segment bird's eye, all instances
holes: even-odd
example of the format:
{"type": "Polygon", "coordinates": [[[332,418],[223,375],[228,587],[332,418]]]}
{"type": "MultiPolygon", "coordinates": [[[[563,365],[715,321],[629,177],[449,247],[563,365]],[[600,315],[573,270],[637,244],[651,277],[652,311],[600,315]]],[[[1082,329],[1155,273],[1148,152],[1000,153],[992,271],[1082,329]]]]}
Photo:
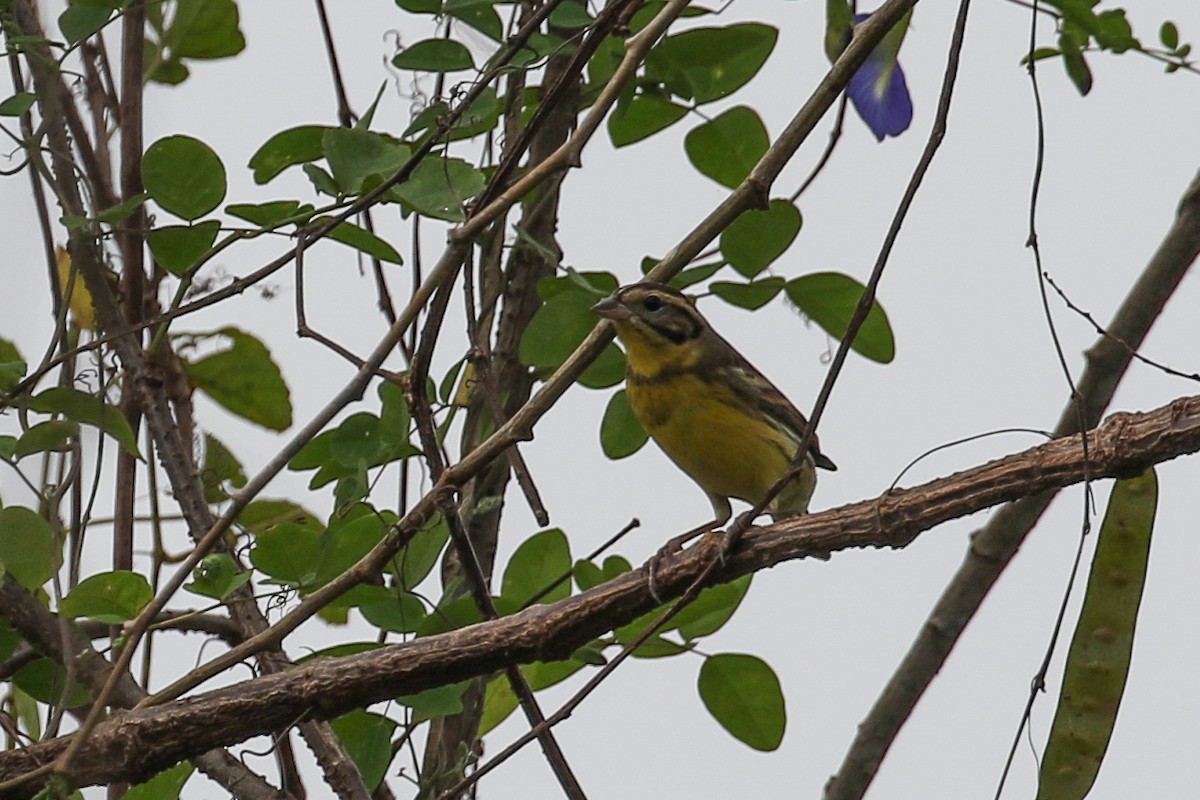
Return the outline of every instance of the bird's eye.
{"type": "Polygon", "coordinates": [[[655,312],[659,310],[663,307],[663,302],[660,296],[655,294],[651,294],[646,296],[643,302],[643,305],[646,310],[650,312],[655,312]]]}

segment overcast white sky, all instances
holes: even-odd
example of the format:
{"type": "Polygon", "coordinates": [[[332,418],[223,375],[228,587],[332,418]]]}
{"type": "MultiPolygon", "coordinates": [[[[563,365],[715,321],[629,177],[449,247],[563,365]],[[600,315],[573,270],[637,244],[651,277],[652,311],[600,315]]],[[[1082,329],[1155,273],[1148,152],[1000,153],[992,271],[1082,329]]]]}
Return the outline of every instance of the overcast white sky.
{"type": "MultiPolygon", "coordinates": [[[[1028,11],[1001,0],[975,2],[948,136],[901,236],[879,293],[897,337],[897,358],[885,367],[851,357],[821,426],[822,444],[841,470],[821,475],[814,511],[876,496],[918,454],[947,441],[1003,427],[1052,428],[1068,394],[1042,315],[1031,254],[1024,246],[1035,137],[1030,85],[1018,61],[1028,42],[1028,11]]],[[[698,657],[627,664],[557,732],[566,754],[591,797],[818,797],[865,714],[964,555],[968,534],[987,519],[983,514],[929,531],[904,551],[838,553],[831,561],[788,564],[759,575],[737,618],[705,644],[708,652],[755,652],[775,667],[788,698],[789,728],[778,753],[758,754],[734,740],[709,717],[695,693],[698,657]]],[[[1046,114],[1047,155],[1039,227],[1045,266],[1076,303],[1106,321],[1170,224],[1178,198],[1199,166],[1200,75],[1167,75],[1149,58],[1093,56],[1094,91],[1081,99],[1056,63],[1039,71],[1046,114]]],[[[869,794],[871,798],[991,797],[1061,596],[1080,528],[1081,491],[1063,492],[1003,578],[902,734],[869,794]]],[[[1192,458],[1161,466],[1158,522],[1126,699],[1093,798],[1184,797],[1200,782],[1196,627],[1200,461],[1192,458]]],[[[196,65],[187,84],[149,92],[146,141],[177,132],[198,136],[222,154],[231,177],[230,203],[307,196],[307,181],[295,171],[265,188],[253,186],[244,162],[274,131],[297,124],[337,122],[312,4],[258,0],[241,4],[248,49],[238,60],[196,65]]],[[[805,229],[774,270],[785,277],[832,269],[865,279],[932,120],[956,4],[921,2],[901,57],[917,111],[907,134],[880,146],[853,116],[833,163],[802,199],[805,229]]],[[[637,562],[709,513],[704,496],[652,446],[620,463],[601,455],[595,431],[609,393],[578,388],[547,416],[523,450],[553,517],[582,555],[636,515],[644,525],[617,548],[637,562]]],[[[561,235],[565,264],[636,280],[643,255],[664,253],[726,194],[687,165],[681,141],[698,117],[644,143],[615,152],[599,137],[565,185],[561,235]]],[[[734,2],[716,24],[754,18],[782,26],[777,52],[760,75],[729,102],[756,106],[773,135],[779,132],[827,67],[821,48],[824,2],[734,2]]],[[[401,131],[410,117],[409,75],[398,81],[386,65],[394,30],[410,45],[433,31],[386,0],[329,5],[353,104],[361,112],[386,82],[376,127],[401,131]]],[[[293,339],[292,274],[279,274],[271,302],[252,293],[179,328],[207,330],[234,322],[269,340],[291,386],[297,421],[305,421],[351,376],[349,367],[316,345],[293,339]]],[[[834,344],[779,302],[752,316],[707,298],[701,305],[719,329],[807,412],[834,344]]],[[[0,335],[16,339],[28,357],[41,352],[50,324],[27,184],[22,178],[0,181],[9,271],[0,306],[0,335]]],[[[343,247],[327,244],[310,256],[310,322],[362,353],[383,333],[383,321],[368,315],[374,290],[343,247]]],[[[1196,372],[1200,277],[1187,278],[1144,347],[1146,354],[1187,372],[1196,372]]],[[[555,797],[560,792],[536,748],[529,748],[483,784],[483,797],[555,797]]],[[[941,452],[909,472],[911,485],[1039,442],[1032,436],[1007,435],[941,452]]],[[[1145,410],[1198,390],[1196,385],[1136,366],[1119,391],[1112,410],[1145,410]]],[[[204,404],[200,422],[232,444],[251,470],[265,462],[285,437],[246,428],[204,404]]],[[[1177,21],[1184,41],[1200,37],[1200,6],[1186,0],[1135,3],[1134,32],[1151,44],[1164,17],[1177,21]]],[[[1089,325],[1053,302],[1056,322],[1074,375],[1094,337],[1089,325]]],[[[537,528],[518,495],[506,511],[502,558],[537,528]]],[[[257,241],[220,262],[229,274],[244,274],[287,246],[257,241]]],[[[774,194],[790,195],[825,145],[824,126],[785,173],[774,194]]],[[[1035,706],[1032,742],[1040,751],[1053,712],[1063,659],[1051,667],[1049,693],[1035,706]]],[[[1023,746],[1006,797],[1032,797],[1037,764],[1023,746]]],[[[492,754],[521,732],[517,714],[487,740],[492,754]]],[[[312,630],[304,642],[354,641],[352,630],[312,630]]],[[[300,493],[307,477],[288,475],[268,495],[300,493]]],[[[435,257],[442,237],[426,229],[426,258],[435,257]]],[[[384,229],[404,252],[407,234],[384,220],[384,229]]],[[[322,495],[303,502],[323,515],[330,504],[322,495]]],[[[0,490],[12,493],[12,476],[0,474],[0,490]]],[[[1101,512],[1110,487],[1095,486],[1101,512]]],[[[197,777],[193,796],[212,796],[197,777]]],[[[1045,19],[1040,42],[1052,42],[1045,19]]]]}

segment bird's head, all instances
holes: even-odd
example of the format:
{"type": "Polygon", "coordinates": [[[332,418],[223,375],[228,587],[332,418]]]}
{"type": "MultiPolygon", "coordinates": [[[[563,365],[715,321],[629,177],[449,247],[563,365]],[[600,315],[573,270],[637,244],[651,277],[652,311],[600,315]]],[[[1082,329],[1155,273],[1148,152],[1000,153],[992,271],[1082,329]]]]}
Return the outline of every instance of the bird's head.
{"type": "Polygon", "coordinates": [[[644,282],[624,287],[592,307],[597,314],[611,320],[633,366],[643,365],[661,368],[687,366],[698,356],[694,343],[709,330],[709,326],[686,296],[665,284],[644,282]]]}

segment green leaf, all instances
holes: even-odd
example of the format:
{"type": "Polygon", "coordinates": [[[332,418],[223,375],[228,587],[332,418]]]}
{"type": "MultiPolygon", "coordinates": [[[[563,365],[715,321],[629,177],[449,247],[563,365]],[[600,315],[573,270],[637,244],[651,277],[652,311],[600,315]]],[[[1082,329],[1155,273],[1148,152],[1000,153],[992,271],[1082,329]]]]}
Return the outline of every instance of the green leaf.
{"type": "Polygon", "coordinates": [[[15,387],[24,377],[27,371],[27,365],[16,346],[6,339],[0,338],[0,391],[8,391],[15,387]]]}
{"type": "Polygon", "coordinates": [[[100,397],[68,387],[53,387],[30,399],[28,406],[30,410],[52,414],[60,414],[70,420],[99,428],[111,436],[133,456],[140,458],[134,434],[128,422],[117,408],[108,404],[100,397]]]}
{"type": "Polygon", "coordinates": [[[379,418],[368,412],[359,412],[344,419],[335,430],[329,445],[329,454],[334,461],[346,467],[355,468],[374,465],[386,457],[386,446],[381,442],[378,434],[379,418]]]}
{"type": "Polygon", "coordinates": [[[1084,56],[1079,42],[1072,36],[1064,32],[1059,41],[1064,67],[1069,77],[1081,95],[1086,96],[1091,90],[1093,81],[1092,74],[1084,56]]]}
{"type": "Polygon", "coordinates": [[[331,523],[322,539],[321,551],[318,561],[316,583],[321,586],[351,567],[381,541],[387,532],[388,516],[374,511],[365,506],[357,506],[357,511],[331,523]]]}
{"type": "Polygon", "coordinates": [[[252,574],[248,571],[239,571],[237,565],[230,556],[224,553],[213,553],[204,557],[193,573],[193,580],[182,587],[191,592],[222,601],[232,592],[250,581],[252,574]]]}
{"type": "Polygon", "coordinates": [[[372,189],[403,166],[411,159],[412,151],[408,146],[396,140],[378,133],[346,128],[330,128],[323,134],[322,147],[332,174],[339,187],[346,193],[355,194],[372,189]]]}
{"type": "Polygon", "coordinates": [[[71,5],[59,16],[58,21],[59,28],[68,43],[74,45],[98,32],[107,24],[113,13],[113,8],[97,3],[76,3],[71,5]]]}
{"type": "MultiPolygon", "coordinates": [[[[1172,21],[1166,20],[1161,24],[1159,32],[1159,38],[1165,49],[1173,51],[1177,49],[1179,42],[1179,36],[1177,26],[1172,21]]],[[[3,104],[0,104],[0,108],[3,108],[3,104]]]]}
{"type": "Polygon", "coordinates": [[[71,619],[86,617],[109,624],[121,624],[136,617],[154,596],[146,577],[123,569],[94,575],[84,580],[62,599],[58,612],[71,619]]]}
{"type": "Polygon", "coordinates": [[[444,6],[444,12],[448,15],[464,22],[497,42],[502,42],[504,35],[504,26],[499,14],[491,4],[490,0],[447,0],[444,6]]]}
{"type": "Polygon", "coordinates": [[[433,688],[416,694],[396,697],[397,702],[414,710],[414,723],[441,716],[460,713],[463,709],[462,697],[469,686],[469,680],[457,683],[433,688]]]}
{"type": "Polygon", "coordinates": [[[391,566],[399,586],[407,590],[415,589],[432,571],[443,551],[449,538],[449,528],[441,514],[412,537],[406,546],[392,559],[391,566]]]}
{"type": "Polygon", "coordinates": [[[442,7],[442,0],[396,0],[396,5],[412,13],[435,14],[441,13],[442,7]]]}
{"type": "MultiPolygon", "coordinates": [[[[605,295],[592,293],[577,286],[560,283],[548,285],[560,286],[538,311],[524,331],[519,348],[519,357],[527,366],[557,368],[587,337],[599,320],[590,308],[605,295]]],[[[610,344],[601,355],[580,378],[580,382],[592,388],[603,388],[620,382],[625,375],[624,356],[614,344],[610,344]]],[[[548,297],[543,288],[548,283],[544,282],[538,286],[544,297],[548,297]]]]}
{"type": "Polygon", "coordinates": [[[709,285],[710,292],[729,303],[738,307],[754,310],[759,308],[772,300],[785,287],[786,281],[781,277],[769,277],[747,283],[715,282],[709,285]]]}
{"type": "Polygon", "coordinates": [[[142,176],[146,191],[162,208],[188,221],[193,221],[217,208],[225,196],[227,188],[225,168],[216,153],[200,140],[185,135],[176,135],[157,140],[147,149],[142,160],[142,176]]]}
{"type": "Polygon", "coordinates": [[[705,265],[701,265],[683,270],[669,281],[669,285],[681,291],[691,286],[709,279],[725,265],[725,261],[717,261],[705,265]]]}
{"type": "Polygon", "coordinates": [[[255,152],[247,165],[252,169],[255,183],[264,184],[276,177],[288,167],[299,164],[304,164],[318,160],[324,156],[323,139],[325,132],[336,129],[317,125],[305,125],[282,131],[274,135],[255,152]]]}
{"type": "MultiPolygon", "coordinates": [[[[345,244],[368,255],[381,261],[398,264],[403,264],[402,257],[389,243],[370,231],[355,224],[344,221],[336,226],[325,235],[330,239],[345,244]]],[[[323,222],[328,217],[319,217],[313,222],[323,222]]]]}
{"type": "Polygon", "coordinates": [[[239,10],[234,0],[177,0],[170,27],[164,32],[163,40],[166,48],[175,58],[210,59],[231,57],[240,53],[245,49],[245,39],[239,28],[239,10]]]}
{"type": "Polygon", "coordinates": [[[69,450],[71,438],[77,435],[79,430],[78,423],[67,420],[51,420],[30,427],[15,443],[10,455],[18,459],[31,454],[41,452],[61,452],[69,450]]]}
{"type": "Polygon", "coordinates": [[[113,225],[122,222],[130,216],[151,197],[148,193],[143,192],[133,196],[124,201],[97,212],[94,217],[96,221],[113,225]]]}
{"type": "Polygon", "coordinates": [[[428,614],[425,620],[419,627],[418,636],[423,637],[461,628],[481,621],[482,617],[473,598],[469,597],[460,597],[450,600],[443,598],[436,609],[428,614]]]}
{"type": "MultiPolygon", "coordinates": [[[[845,335],[851,318],[865,287],[852,278],[841,273],[823,272],[799,277],[786,284],[786,296],[802,311],[831,335],[839,339],[845,335]]],[[[880,363],[890,363],[895,354],[895,341],[885,312],[876,298],[851,348],[863,356],[880,363]]]]}
{"type": "Polygon", "coordinates": [[[513,554],[504,572],[501,597],[519,608],[553,584],[553,588],[539,599],[539,603],[549,603],[564,599],[570,595],[571,588],[569,578],[555,584],[559,578],[571,572],[572,561],[566,536],[560,529],[552,528],[535,534],[523,542],[513,554]]]}
{"type": "Polygon", "coordinates": [[[407,592],[383,602],[363,605],[358,609],[369,623],[382,630],[398,633],[415,633],[427,615],[424,603],[416,595],[407,592]]]}
{"type": "Polygon", "coordinates": [[[230,348],[195,362],[183,361],[184,370],[192,384],[230,412],[271,430],[282,431],[292,425],[292,408],[288,389],[278,367],[273,361],[267,348],[255,336],[233,327],[227,327],[208,334],[188,334],[194,337],[222,336],[231,342],[230,348]]]}
{"type": "Polygon", "coordinates": [[[723,98],[742,86],[757,74],[773,50],[778,36],[777,28],[759,23],[741,23],[723,27],[697,28],[667,37],[654,47],[646,61],[646,78],[661,82],[674,94],[702,104],[723,98]]]}
{"type": "MultiPolygon", "coordinates": [[[[469,138],[493,129],[503,111],[503,107],[494,90],[489,87],[481,92],[462,114],[446,134],[447,140],[452,141],[469,138]]],[[[415,117],[403,134],[406,139],[422,132],[435,130],[450,113],[451,108],[448,102],[440,101],[431,104],[415,117]]]]}
{"type": "Polygon", "coordinates": [[[457,41],[449,39],[426,39],[404,49],[392,59],[392,64],[399,69],[440,73],[473,69],[475,65],[470,52],[464,45],[457,41]]]}
{"type": "Polygon", "coordinates": [[[250,560],[254,567],[266,575],[285,585],[302,586],[309,582],[315,575],[320,546],[321,532],[310,527],[289,522],[279,524],[257,535],[250,553],[250,560]]]}
{"type": "Polygon", "coordinates": [[[372,792],[380,785],[393,758],[391,737],[397,726],[396,722],[382,715],[361,710],[356,710],[332,721],[330,725],[342,743],[361,774],[367,790],[372,792]]]}
{"type": "Polygon", "coordinates": [[[392,192],[400,200],[419,213],[432,218],[455,222],[465,220],[464,204],[482,190],[487,183],[483,173],[464,160],[444,157],[423,160],[413,171],[407,180],[393,188],[392,192]]]}
{"type": "Polygon", "coordinates": [[[786,725],[786,712],[784,699],[779,681],[771,667],[758,657],[746,654],[718,654],[706,658],[699,675],[698,686],[700,695],[707,709],[730,734],[756,750],[773,752],[781,744],[786,725]]]}
{"type": "Polygon", "coordinates": [[[411,445],[410,438],[411,419],[407,401],[402,387],[386,379],[378,385],[377,394],[381,402],[378,432],[380,439],[386,446],[386,452],[393,453],[400,452],[406,455],[414,455],[419,452],[411,445]]]}
{"type": "Polygon", "coordinates": [[[613,555],[606,558],[601,566],[597,567],[594,563],[582,559],[576,562],[573,568],[573,576],[577,585],[581,591],[586,591],[632,570],[632,566],[628,560],[620,556],[613,555]]]}
{"type": "Polygon", "coordinates": [[[1097,542],[1083,604],[1066,662],[1061,694],[1040,771],[1037,800],[1082,800],[1092,788],[1113,732],[1130,665],[1138,611],[1143,593],[1158,496],[1157,477],[1152,467],[1139,476],[1115,482],[1097,542]]]}
{"type": "Polygon", "coordinates": [[[518,701],[510,683],[505,675],[501,675],[489,681],[486,689],[478,734],[481,737],[493,730],[513,713],[519,705],[518,701]]]}
{"type": "Polygon", "coordinates": [[[24,115],[36,103],[36,94],[29,92],[20,92],[0,102],[0,116],[13,117],[18,117],[24,115]]]}
{"type": "Polygon", "coordinates": [[[608,132],[614,147],[622,147],[643,140],[668,127],[684,117],[688,111],[687,107],[650,95],[635,95],[629,103],[617,109],[608,119],[608,132]]]}
{"type": "Polygon", "coordinates": [[[610,460],[624,458],[640,450],[648,440],[648,435],[633,413],[624,388],[612,395],[607,405],[600,427],[600,440],[603,452],[610,460]]]}
{"type": "Polygon", "coordinates": [[[129,787],[123,795],[123,800],[176,800],[180,795],[183,787],[194,772],[194,768],[190,762],[184,761],[162,772],[145,782],[129,787]]]}
{"type": "Polygon", "coordinates": [[[556,7],[551,13],[548,21],[551,26],[563,28],[582,28],[591,24],[595,20],[586,10],[582,4],[564,3],[556,7]]]}
{"type": "Polygon", "coordinates": [[[756,111],[746,106],[737,106],[727,110],[712,120],[692,129],[685,138],[685,149],[691,162],[702,174],[729,188],[736,188],[748,175],[769,147],[769,135],[756,111]]]}
{"type": "Polygon", "coordinates": [[[851,35],[851,30],[853,22],[853,13],[851,5],[847,0],[826,0],[826,29],[824,43],[825,52],[830,62],[834,62],[844,50],[851,35]]]}
{"type": "Polygon", "coordinates": [[[688,641],[711,635],[721,628],[731,618],[748,591],[752,575],[746,575],[730,583],[717,585],[704,589],[692,604],[687,606],[669,622],[669,627],[663,630],[677,629],[682,637],[688,641]]]}
{"type": "Polygon", "coordinates": [[[172,274],[181,277],[197,264],[213,245],[220,228],[220,221],[210,220],[193,226],[168,226],[155,228],[147,233],[146,240],[157,263],[172,274]]]}
{"type": "Polygon", "coordinates": [[[17,505],[0,509],[0,568],[27,589],[36,590],[50,579],[61,563],[61,549],[48,523],[32,510],[17,505]]]}
{"type": "Polygon", "coordinates": [[[204,459],[200,477],[205,494],[206,502],[217,503],[225,501],[229,496],[223,485],[227,483],[236,489],[246,486],[247,478],[241,464],[222,442],[210,433],[204,433],[204,459]]]}
{"type": "Polygon", "coordinates": [[[12,677],[12,683],[38,701],[63,708],[75,708],[89,702],[92,698],[85,688],[76,682],[67,692],[67,675],[64,668],[49,658],[39,658],[18,670],[12,677]]]}
{"type": "Polygon", "coordinates": [[[238,516],[238,525],[247,532],[253,534],[259,534],[278,524],[286,522],[304,526],[314,526],[319,530],[321,526],[317,520],[316,516],[302,507],[288,500],[276,499],[261,499],[252,501],[238,516]]]}
{"type": "Polygon", "coordinates": [[[721,235],[720,244],[722,255],[739,273],[748,278],[754,278],[784,253],[796,238],[802,226],[802,217],[799,209],[791,201],[784,199],[772,199],[767,210],[749,210],[741,214],[721,235]]]}
{"type": "Polygon", "coordinates": [[[227,206],[225,211],[231,215],[248,221],[260,227],[271,228],[287,222],[298,224],[306,224],[311,217],[313,206],[309,204],[302,204],[298,201],[289,200],[285,201],[274,201],[258,204],[235,204],[227,206]]]}

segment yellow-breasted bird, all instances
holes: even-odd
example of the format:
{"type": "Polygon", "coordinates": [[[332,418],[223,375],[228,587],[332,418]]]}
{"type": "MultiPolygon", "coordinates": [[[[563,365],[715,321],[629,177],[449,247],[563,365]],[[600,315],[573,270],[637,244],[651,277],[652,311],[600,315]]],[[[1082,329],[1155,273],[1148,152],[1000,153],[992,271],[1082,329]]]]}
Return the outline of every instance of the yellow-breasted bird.
{"type": "MultiPolygon", "coordinates": [[[[624,287],[592,307],[596,313],[611,320],[627,352],[627,396],[636,418],[664,452],[701,487],[711,501],[717,526],[731,517],[730,497],[756,504],[788,470],[808,422],[786,397],[710,326],[686,296],[665,284],[645,282],[624,287]]],[[[799,472],[766,508],[775,520],[806,512],[816,483],[815,466],[834,471],[837,466],[821,452],[815,435],[799,472]]]]}

